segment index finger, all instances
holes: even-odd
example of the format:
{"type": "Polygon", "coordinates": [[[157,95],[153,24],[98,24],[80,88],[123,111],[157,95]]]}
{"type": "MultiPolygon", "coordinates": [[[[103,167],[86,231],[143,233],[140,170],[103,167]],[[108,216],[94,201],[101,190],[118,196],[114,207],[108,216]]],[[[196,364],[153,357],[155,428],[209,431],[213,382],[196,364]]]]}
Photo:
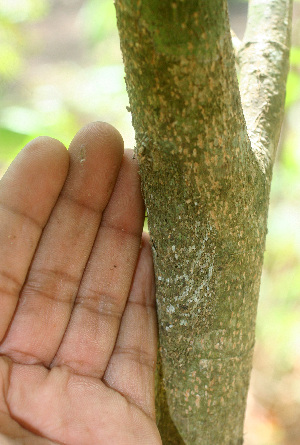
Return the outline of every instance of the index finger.
{"type": "Polygon", "coordinates": [[[33,256],[42,232],[45,226],[68,173],[69,156],[65,147],[57,140],[46,137],[39,137],[30,142],[17,156],[3,177],[0,182],[0,300],[1,304],[0,321],[0,343],[3,338],[8,327],[18,302],[19,294],[24,282],[33,256]]]}

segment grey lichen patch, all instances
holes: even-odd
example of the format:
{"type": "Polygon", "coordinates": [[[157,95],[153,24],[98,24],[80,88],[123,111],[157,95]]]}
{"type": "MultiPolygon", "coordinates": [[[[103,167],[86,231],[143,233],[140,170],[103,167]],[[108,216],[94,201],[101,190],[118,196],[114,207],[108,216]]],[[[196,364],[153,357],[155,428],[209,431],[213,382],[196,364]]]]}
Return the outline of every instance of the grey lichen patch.
{"type": "MultiPolygon", "coordinates": [[[[194,232],[192,237],[193,243],[187,247],[187,236],[178,236],[178,233],[170,233],[165,242],[169,244],[167,262],[165,257],[161,260],[159,256],[155,259],[158,269],[165,272],[157,276],[157,285],[162,296],[161,301],[158,301],[158,305],[164,305],[168,303],[165,314],[161,321],[161,329],[166,329],[167,331],[181,329],[180,326],[201,326],[204,331],[209,329],[212,324],[214,309],[217,303],[214,281],[216,275],[214,274],[215,240],[215,235],[212,226],[208,223],[202,227],[197,221],[194,229],[188,228],[194,232]],[[170,271],[169,275],[165,274],[168,269],[170,271]]],[[[180,223],[184,224],[182,218],[180,223]]],[[[155,254],[157,254],[156,249],[155,245],[155,254]]]]}

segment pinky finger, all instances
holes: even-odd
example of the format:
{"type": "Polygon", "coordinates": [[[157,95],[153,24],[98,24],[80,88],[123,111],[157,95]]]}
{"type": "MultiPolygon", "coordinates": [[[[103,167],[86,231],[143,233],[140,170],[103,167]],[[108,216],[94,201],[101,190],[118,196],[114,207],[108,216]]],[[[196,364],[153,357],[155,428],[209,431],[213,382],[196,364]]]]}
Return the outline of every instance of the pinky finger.
{"type": "Polygon", "coordinates": [[[157,322],[155,304],[155,285],[151,249],[148,235],[143,233],[142,245],[129,297],[123,316],[116,344],[104,375],[103,380],[106,384],[120,393],[130,402],[142,409],[150,418],[155,419],[155,392],[154,385],[157,350],[157,322]]]}

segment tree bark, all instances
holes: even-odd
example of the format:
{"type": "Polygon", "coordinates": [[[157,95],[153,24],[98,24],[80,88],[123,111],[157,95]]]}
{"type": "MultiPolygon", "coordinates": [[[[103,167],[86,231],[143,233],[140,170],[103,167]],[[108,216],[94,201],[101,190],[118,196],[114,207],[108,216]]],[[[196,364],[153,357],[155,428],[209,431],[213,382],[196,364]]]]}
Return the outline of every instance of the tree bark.
{"type": "Polygon", "coordinates": [[[164,444],[234,445],[243,443],[243,424],[255,337],[255,322],[267,226],[267,216],[271,173],[283,110],[289,43],[291,0],[253,0],[248,31],[245,42],[240,51],[241,73],[241,95],[236,74],[226,0],[115,0],[117,17],[126,74],[126,81],[136,138],[136,153],[139,163],[152,243],[156,277],[160,343],[157,385],[157,419],[164,444]],[[260,28],[266,31],[263,37],[258,36],[260,28]],[[257,16],[261,24],[254,28],[257,16]]]}

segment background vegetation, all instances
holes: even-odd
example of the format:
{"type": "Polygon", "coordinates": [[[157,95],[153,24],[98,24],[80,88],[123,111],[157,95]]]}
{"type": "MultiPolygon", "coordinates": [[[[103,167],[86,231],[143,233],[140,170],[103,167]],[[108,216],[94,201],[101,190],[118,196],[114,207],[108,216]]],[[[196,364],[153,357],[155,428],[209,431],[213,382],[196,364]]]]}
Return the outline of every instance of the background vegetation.
{"type": "MultiPolygon", "coordinates": [[[[67,147],[77,130],[88,121],[105,120],[116,126],[123,135],[127,147],[134,147],[134,133],[132,128],[124,80],[124,74],[115,19],[113,0],[0,0],[0,175],[26,142],[39,135],[44,134],[62,140],[67,147]]],[[[300,124],[300,3],[295,1],[294,15],[293,48],[291,54],[291,70],[288,81],[286,104],[286,115],[273,180],[269,218],[269,226],[257,326],[257,341],[245,429],[245,445],[296,445],[300,443],[300,124]]],[[[229,0],[232,26],[238,36],[242,37],[246,20],[247,1],[229,0]]]]}

